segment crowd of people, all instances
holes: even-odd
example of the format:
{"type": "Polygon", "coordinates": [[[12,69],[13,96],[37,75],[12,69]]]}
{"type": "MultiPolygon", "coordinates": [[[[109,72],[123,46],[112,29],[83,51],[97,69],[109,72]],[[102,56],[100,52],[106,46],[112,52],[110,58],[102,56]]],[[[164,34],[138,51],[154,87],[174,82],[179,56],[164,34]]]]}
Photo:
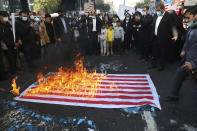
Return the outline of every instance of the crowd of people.
{"type": "MultiPolygon", "coordinates": [[[[178,16],[175,11],[165,11],[165,6],[161,4],[156,7],[156,14],[150,16],[148,7],[144,7],[142,12],[138,12],[137,8],[134,14],[125,13],[125,18],[122,22],[117,15],[111,16],[107,14],[103,15],[93,12],[88,15],[81,15],[70,18],[69,15],[65,15],[63,10],[58,11],[59,16],[54,18],[49,14],[47,14],[40,20],[34,17],[33,13],[21,11],[15,23],[15,38],[13,34],[13,27],[9,18],[10,18],[8,13],[3,11],[0,12],[0,44],[1,42],[0,51],[0,79],[6,79],[8,74],[12,76],[16,75],[17,71],[20,70],[21,65],[25,65],[29,68],[34,68],[35,63],[34,62],[35,59],[40,59],[44,60],[46,56],[51,52],[47,49],[55,50],[60,45],[69,45],[68,48],[74,48],[70,50],[78,50],[84,55],[101,55],[103,56],[127,54],[130,49],[136,50],[139,54],[139,59],[150,62],[149,69],[158,68],[158,71],[163,71],[168,63],[172,63],[178,60],[182,59],[183,61],[180,68],[178,70],[173,86],[171,96],[166,100],[177,100],[181,84],[186,75],[191,74],[196,74],[197,60],[197,53],[196,49],[197,41],[195,35],[197,35],[197,7],[192,7],[186,10],[186,11],[183,15],[181,10],[178,16]],[[5,61],[5,57],[9,67],[6,71],[5,61]],[[24,54],[22,58],[20,54],[24,54]]],[[[197,85],[195,77],[193,78],[194,94],[196,95],[196,89],[197,85]]]]}

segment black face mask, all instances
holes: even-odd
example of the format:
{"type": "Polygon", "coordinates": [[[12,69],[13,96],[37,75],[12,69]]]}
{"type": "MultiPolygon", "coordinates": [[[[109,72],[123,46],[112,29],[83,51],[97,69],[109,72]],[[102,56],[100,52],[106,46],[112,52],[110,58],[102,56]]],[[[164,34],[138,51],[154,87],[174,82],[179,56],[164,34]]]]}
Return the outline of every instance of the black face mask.
{"type": "Polygon", "coordinates": [[[61,17],[64,17],[64,15],[62,14],[58,15],[61,17]]]}

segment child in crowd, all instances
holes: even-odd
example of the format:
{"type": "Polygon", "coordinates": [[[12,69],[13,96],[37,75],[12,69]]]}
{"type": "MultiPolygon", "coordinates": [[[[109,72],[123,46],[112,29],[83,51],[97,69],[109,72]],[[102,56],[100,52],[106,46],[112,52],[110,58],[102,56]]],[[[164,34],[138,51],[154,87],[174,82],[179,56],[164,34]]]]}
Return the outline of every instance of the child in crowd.
{"type": "Polygon", "coordinates": [[[123,47],[121,46],[124,41],[124,30],[122,26],[121,28],[121,22],[119,21],[118,20],[117,25],[114,29],[114,46],[115,50],[114,48],[115,54],[120,54],[120,49],[123,47]]]}
{"type": "Polygon", "coordinates": [[[113,47],[114,35],[114,31],[112,23],[111,25],[110,23],[109,28],[107,31],[107,55],[111,55],[109,54],[113,55],[113,47]]]}
{"type": "Polygon", "coordinates": [[[114,29],[117,25],[117,21],[118,21],[117,17],[114,16],[113,19],[113,23],[112,24],[114,29]]]}
{"type": "Polygon", "coordinates": [[[107,41],[106,43],[107,33],[107,26],[105,25],[103,25],[101,30],[100,39],[100,45],[101,51],[101,55],[104,56],[106,55],[106,45],[107,41]]]}

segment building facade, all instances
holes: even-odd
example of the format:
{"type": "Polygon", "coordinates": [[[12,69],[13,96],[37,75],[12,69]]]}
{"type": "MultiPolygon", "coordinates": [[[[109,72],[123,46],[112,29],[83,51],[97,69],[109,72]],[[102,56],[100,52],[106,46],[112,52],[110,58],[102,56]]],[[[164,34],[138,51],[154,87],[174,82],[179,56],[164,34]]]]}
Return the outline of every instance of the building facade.
{"type": "Polygon", "coordinates": [[[4,11],[13,12],[18,12],[22,9],[21,8],[20,0],[0,0],[0,10],[4,11]]]}

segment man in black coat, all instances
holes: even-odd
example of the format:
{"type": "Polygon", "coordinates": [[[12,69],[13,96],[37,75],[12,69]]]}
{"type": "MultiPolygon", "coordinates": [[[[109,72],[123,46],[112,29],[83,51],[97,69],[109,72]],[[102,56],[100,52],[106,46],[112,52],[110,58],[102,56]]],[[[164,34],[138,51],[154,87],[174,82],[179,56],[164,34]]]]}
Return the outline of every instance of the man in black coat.
{"type": "Polygon", "coordinates": [[[151,15],[149,13],[149,7],[144,7],[143,9],[141,21],[140,35],[139,38],[140,50],[141,58],[147,60],[148,60],[148,59],[151,54],[151,39],[152,23],[153,19],[151,15]]]}
{"type": "Polygon", "coordinates": [[[99,17],[97,17],[95,12],[93,13],[92,13],[88,21],[90,22],[88,22],[88,26],[89,42],[89,54],[93,54],[93,53],[97,55],[99,54],[100,50],[100,46],[98,40],[98,35],[100,34],[101,30],[102,22],[99,17]]]}
{"type": "Polygon", "coordinates": [[[57,39],[58,42],[61,43],[67,44],[71,42],[71,31],[70,27],[69,20],[68,18],[64,17],[64,13],[63,10],[59,10],[58,12],[59,16],[53,20],[53,24],[55,31],[57,39]]]}
{"type": "Polygon", "coordinates": [[[21,50],[24,54],[24,56],[28,65],[28,67],[32,68],[33,67],[34,67],[33,61],[34,55],[35,52],[34,52],[36,44],[36,35],[34,29],[34,24],[29,22],[28,17],[28,13],[23,11],[22,10],[19,14],[20,16],[18,20],[17,20],[15,24],[16,30],[16,40],[18,43],[19,39],[22,43],[21,50]]]}
{"type": "MultiPolygon", "coordinates": [[[[0,45],[0,80],[3,80],[5,77],[4,78],[5,74],[4,66],[2,52],[3,54],[2,48],[0,45]]],[[[0,42],[3,38],[3,34],[4,33],[0,32],[0,42]]],[[[4,18],[2,16],[2,14],[4,12],[0,12],[0,19],[4,18]]]]}
{"type": "Polygon", "coordinates": [[[14,75],[16,72],[16,56],[14,48],[15,46],[14,38],[12,30],[12,26],[10,25],[8,17],[8,13],[7,12],[3,12],[0,14],[2,17],[0,19],[0,32],[2,36],[1,37],[1,42],[0,40],[1,45],[0,46],[4,47],[2,48],[3,52],[5,55],[7,59],[9,64],[10,70],[11,75],[14,75]]]}
{"type": "Polygon", "coordinates": [[[150,67],[151,68],[156,68],[157,66],[157,62],[159,62],[159,66],[158,71],[161,71],[165,69],[166,61],[167,58],[166,57],[168,54],[167,49],[171,46],[172,42],[177,40],[178,36],[177,30],[176,27],[172,21],[173,20],[171,15],[167,12],[165,12],[165,7],[162,3],[161,5],[158,5],[156,11],[157,9],[157,15],[153,20],[153,33],[154,38],[153,45],[153,56],[154,58],[150,67]]]}
{"type": "Polygon", "coordinates": [[[131,47],[132,33],[131,31],[132,27],[132,20],[130,14],[126,14],[125,18],[122,24],[125,34],[124,39],[125,37],[124,45],[124,49],[129,50],[131,47]]]}

